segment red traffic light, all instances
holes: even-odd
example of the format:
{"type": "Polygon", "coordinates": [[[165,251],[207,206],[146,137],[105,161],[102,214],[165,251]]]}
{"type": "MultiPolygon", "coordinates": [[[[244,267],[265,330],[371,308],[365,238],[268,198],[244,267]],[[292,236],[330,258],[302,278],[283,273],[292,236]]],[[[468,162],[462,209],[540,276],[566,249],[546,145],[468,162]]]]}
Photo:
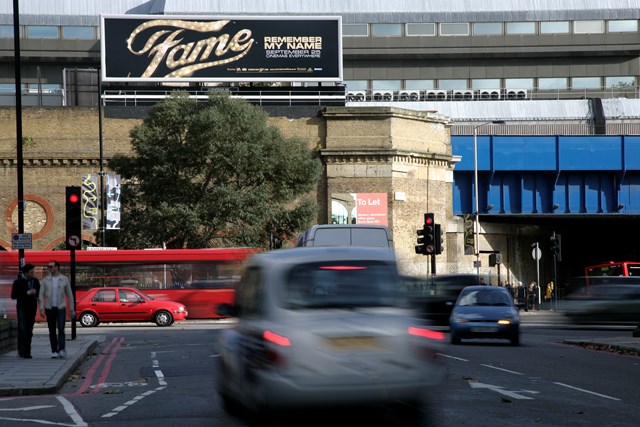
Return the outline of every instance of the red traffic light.
{"type": "Polygon", "coordinates": [[[79,196],[76,194],[70,194],[68,199],[70,203],[78,203],[79,201],[79,196]]]}
{"type": "Polygon", "coordinates": [[[427,225],[433,225],[434,223],[434,215],[430,213],[426,213],[428,214],[424,214],[424,224],[427,225]]]}

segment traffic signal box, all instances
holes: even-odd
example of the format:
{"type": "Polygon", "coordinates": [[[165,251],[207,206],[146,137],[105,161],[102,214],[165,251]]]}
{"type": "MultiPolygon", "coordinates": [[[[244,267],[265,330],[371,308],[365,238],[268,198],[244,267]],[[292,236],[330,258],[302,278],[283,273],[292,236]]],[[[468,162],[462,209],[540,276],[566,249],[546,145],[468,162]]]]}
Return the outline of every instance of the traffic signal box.
{"type": "Polygon", "coordinates": [[[441,230],[441,225],[439,224],[435,224],[435,254],[440,254],[444,251],[443,244],[443,238],[441,230]]]}
{"type": "Polygon", "coordinates": [[[416,231],[418,236],[417,241],[418,245],[415,246],[415,252],[418,254],[427,255],[436,254],[436,248],[435,244],[436,240],[436,226],[433,213],[425,213],[424,216],[423,228],[416,231]]]}
{"type": "Polygon", "coordinates": [[[66,246],[68,250],[75,249],[79,249],[79,244],[77,246],[73,246],[69,243],[71,239],[77,240],[79,242],[81,241],[82,224],[81,209],[81,187],[75,186],[67,186],[66,191],[66,246]]]}
{"type": "Polygon", "coordinates": [[[550,241],[550,245],[551,253],[555,256],[557,261],[561,261],[561,235],[559,234],[555,234],[555,233],[551,236],[550,241]]]}

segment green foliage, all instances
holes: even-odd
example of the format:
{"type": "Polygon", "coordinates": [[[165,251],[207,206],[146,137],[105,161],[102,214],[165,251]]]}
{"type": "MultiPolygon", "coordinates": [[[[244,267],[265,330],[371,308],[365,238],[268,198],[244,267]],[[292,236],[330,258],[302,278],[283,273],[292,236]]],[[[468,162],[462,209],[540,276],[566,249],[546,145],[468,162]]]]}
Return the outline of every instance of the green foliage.
{"type": "Polygon", "coordinates": [[[131,131],[133,156],[115,156],[108,165],[123,177],[122,199],[123,207],[118,246],[124,248],[162,247],[163,243],[168,248],[192,248],[234,246],[268,246],[269,233],[274,232],[284,237],[292,237],[316,217],[318,209],[308,195],[316,186],[322,170],[321,163],[301,140],[283,138],[277,128],[268,125],[267,116],[262,110],[243,101],[212,93],[207,103],[190,100],[185,93],[179,93],[154,107],[144,122],[131,131]]]}

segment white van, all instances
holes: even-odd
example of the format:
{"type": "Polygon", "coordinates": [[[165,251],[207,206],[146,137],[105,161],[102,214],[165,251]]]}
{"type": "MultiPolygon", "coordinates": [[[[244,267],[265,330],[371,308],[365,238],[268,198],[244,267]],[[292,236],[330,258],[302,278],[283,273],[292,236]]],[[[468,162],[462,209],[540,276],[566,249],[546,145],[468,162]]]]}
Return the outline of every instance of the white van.
{"type": "Polygon", "coordinates": [[[393,251],[393,240],[389,230],[386,226],[380,225],[346,224],[323,224],[315,225],[304,232],[297,239],[296,246],[351,246],[374,247],[385,247],[393,251]]]}

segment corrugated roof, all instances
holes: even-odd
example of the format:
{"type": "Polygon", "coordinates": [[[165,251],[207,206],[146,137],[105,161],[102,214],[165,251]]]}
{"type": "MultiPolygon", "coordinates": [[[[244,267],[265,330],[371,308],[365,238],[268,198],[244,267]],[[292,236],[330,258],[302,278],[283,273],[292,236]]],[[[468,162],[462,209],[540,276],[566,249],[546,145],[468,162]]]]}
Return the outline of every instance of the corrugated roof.
{"type": "MultiPolygon", "coordinates": [[[[541,21],[607,19],[640,19],[640,0],[428,0],[312,0],[287,1],[283,0],[109,0],[21,0],[20,5],[20,22],[26,24],[47,24],[98,25],[100,14],[145,14],[192,15],[342,15],[344,23],[399,22],[471,22],[496,21],[541,21]]],[[[0,2],[0,23],[12,24],[13,5],[11,1],[0,2]]]]}
{"type": "MultiPolygon", "coordinates": [[[[537,120],[552,121],[581,120],[592,119],[593,115],[588,100],[564,100],[560,102],[553,100],[528,100],[506,101],[455,101],[433,102],[348,102],[347,106],[351,107],[366,106],[393,106],[406,109],[424,111],[436,111],[456,122],[481,122],[498,120],[513,121],[533,121],[537,120]]],[[[607,119],[640,119],[640,99],[608,99],[602,101],[604,113],[607,119]]]]}

